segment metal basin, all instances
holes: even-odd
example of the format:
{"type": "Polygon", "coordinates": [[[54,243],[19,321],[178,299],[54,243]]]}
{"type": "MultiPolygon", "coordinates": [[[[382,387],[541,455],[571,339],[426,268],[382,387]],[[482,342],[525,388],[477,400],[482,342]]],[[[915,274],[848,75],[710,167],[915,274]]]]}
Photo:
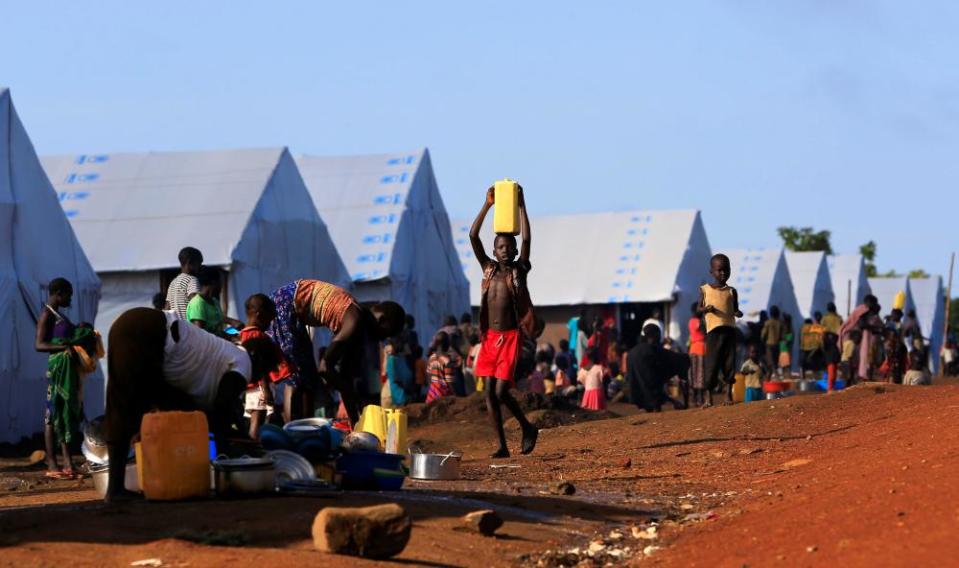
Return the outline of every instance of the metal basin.
{"type": "Polygon", "coordinates": [[[219,459],[213,462],[214,474],[214,485],[217,495],[229,497],[255,495],[274,492],[276,481],[276,469],[272,459],[268,458],[255,458],[246,457],[235,459],[219,459]]]}
{"type": "Polygon", "coordinates": [[[447,454],[438,454],[416,453],[411,454],[412,462],[410,478],[420,480],[455,480],[460,478],[460,464],[462,457],[462,452],[451,452],[447,454]]]}
{"type": "MultiPolygon", "coordinates": [[[[95,490],[101,498],[105,496],[109,485],[109,466],[104,465],[95,468],[91,468],[91,475],[95,490]]],[[[129,463],[126,467],[124,482],[125,489],[134,492],[140,492],[136,463],[129,463]]]]}

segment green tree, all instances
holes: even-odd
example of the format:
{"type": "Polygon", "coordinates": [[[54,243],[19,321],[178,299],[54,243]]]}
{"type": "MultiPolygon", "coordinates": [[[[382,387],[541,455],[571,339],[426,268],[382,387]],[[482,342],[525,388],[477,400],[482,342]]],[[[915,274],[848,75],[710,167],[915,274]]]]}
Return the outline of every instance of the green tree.
{"type": "Polygon", "coordinates": [[[909,272],[908,275],[909,278],[929,278],[930,274],[923,269],[919,268],[920,269],[914,269],[909,272]]]}
{"type": "Polygon", "coordinates": [[[867,277],[874,277],[878,275],[878,270],[875,263],[877,248],[876,242],[871,240],[860,247],[859,251],[863,258],[867,277]]]}
{"type": "Polygon", "coordinates": [[[831,232],[827,230],[816,231],[811,227],[796,228],[796,227],[783,226],[777,229],[779,236],[783,239],[784,245],[788,250],[800,252],[813,251],[821,251],[831,255],[833,252],[830,241],[831,236],[831,232]]]}

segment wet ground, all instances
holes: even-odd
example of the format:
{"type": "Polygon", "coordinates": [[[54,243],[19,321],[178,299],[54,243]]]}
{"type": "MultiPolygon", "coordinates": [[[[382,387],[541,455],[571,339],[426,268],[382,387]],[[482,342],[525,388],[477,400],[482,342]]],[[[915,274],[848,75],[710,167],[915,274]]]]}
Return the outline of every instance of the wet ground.
{"type": "MultiPolygon", "coordinates": [[[[451,413],[446,419],[420,421],[410,436],[431,448],[464,450],[463,479],[453,482],[408,482],[401,493],[352,492],[320,497],[279,497],[239,501],[201,501],[186,503],[136,503],[112,508],[99,503],[88,481],[44,482],[41,472],[11,459],[0,463],[0,565],[129,565],[134,561],[158,559],[166,566],[272,563],[354,566],[373,563],[313,551],[309,528],[317,511],[326,505],[365,505],[396,500],[414,516],[413,540],[397,561],[404,564],[458,566],[650,564],[668,566],[816,565],[849,566],[906,565],[948,565],[958,561],[953,537],[959,526],[959,488],[953,473],[959,465],[959,385],[945,384],[926,388],[862,385],[842,394],[809,396],[702,410],[641,414],[621,406],[612,410],[627,415],[545,429],[535,454],[494,462],[484,457],[492,448],[487,424],[474,412],[451,413]],[[507,521],[495,539],[465,531],[459,517],[477,508],[495,508],[507,521]],[[566,481],[576,488],[574,495],[559,495],[558,483],[566,481]]],[[[511,440],[518,445],[518,431],[510,431],[511,440]]]]}

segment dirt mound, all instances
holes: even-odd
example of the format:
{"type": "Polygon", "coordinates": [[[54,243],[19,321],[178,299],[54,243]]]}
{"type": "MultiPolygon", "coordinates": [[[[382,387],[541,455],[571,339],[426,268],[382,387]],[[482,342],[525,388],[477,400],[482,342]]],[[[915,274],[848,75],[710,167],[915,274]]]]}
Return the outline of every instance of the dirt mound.
{"type": "MultiPolygon", "coordinates": [[[[600,419],[617,418],[618,414],[609,411],[595,412],[581,409],[573,400],[563,397],[533,393],[517,393],[517,399],[532,423],[541,429],[600,419]]],[[[447,397],[428,404],[414,404],[406,407],[409,425],[415,427],[448,422],[471,421],[484,421],[487,412],[485,397],[482,393],[475,393],[467,397],[447,397]]]]}

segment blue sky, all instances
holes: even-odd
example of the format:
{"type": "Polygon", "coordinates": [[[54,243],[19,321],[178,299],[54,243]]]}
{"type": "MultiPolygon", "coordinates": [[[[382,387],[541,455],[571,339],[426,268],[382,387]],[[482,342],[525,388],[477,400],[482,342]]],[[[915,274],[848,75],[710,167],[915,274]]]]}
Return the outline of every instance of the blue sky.
{"type": "Polygon", "coordinates": [[[509,176],[525,184],[531,214],[646,208],[700,208],[713,248],[778,245],[775,227],[786,224],[831,229],[836,250],[851,251],[872,238],[879,244],[879,269],[946,271],[954,237],[959,171],[959,4],[948,2],[876,2],[833,0],[766,2],[718,0],[699,2],[271,2],[5,2],[0,28],[0,84],[10,86],[19,112],[40,154],[288,145],[294,153],[345,154],[428,148],[451,216],[473,216],[491,180],[509,176]]]}

